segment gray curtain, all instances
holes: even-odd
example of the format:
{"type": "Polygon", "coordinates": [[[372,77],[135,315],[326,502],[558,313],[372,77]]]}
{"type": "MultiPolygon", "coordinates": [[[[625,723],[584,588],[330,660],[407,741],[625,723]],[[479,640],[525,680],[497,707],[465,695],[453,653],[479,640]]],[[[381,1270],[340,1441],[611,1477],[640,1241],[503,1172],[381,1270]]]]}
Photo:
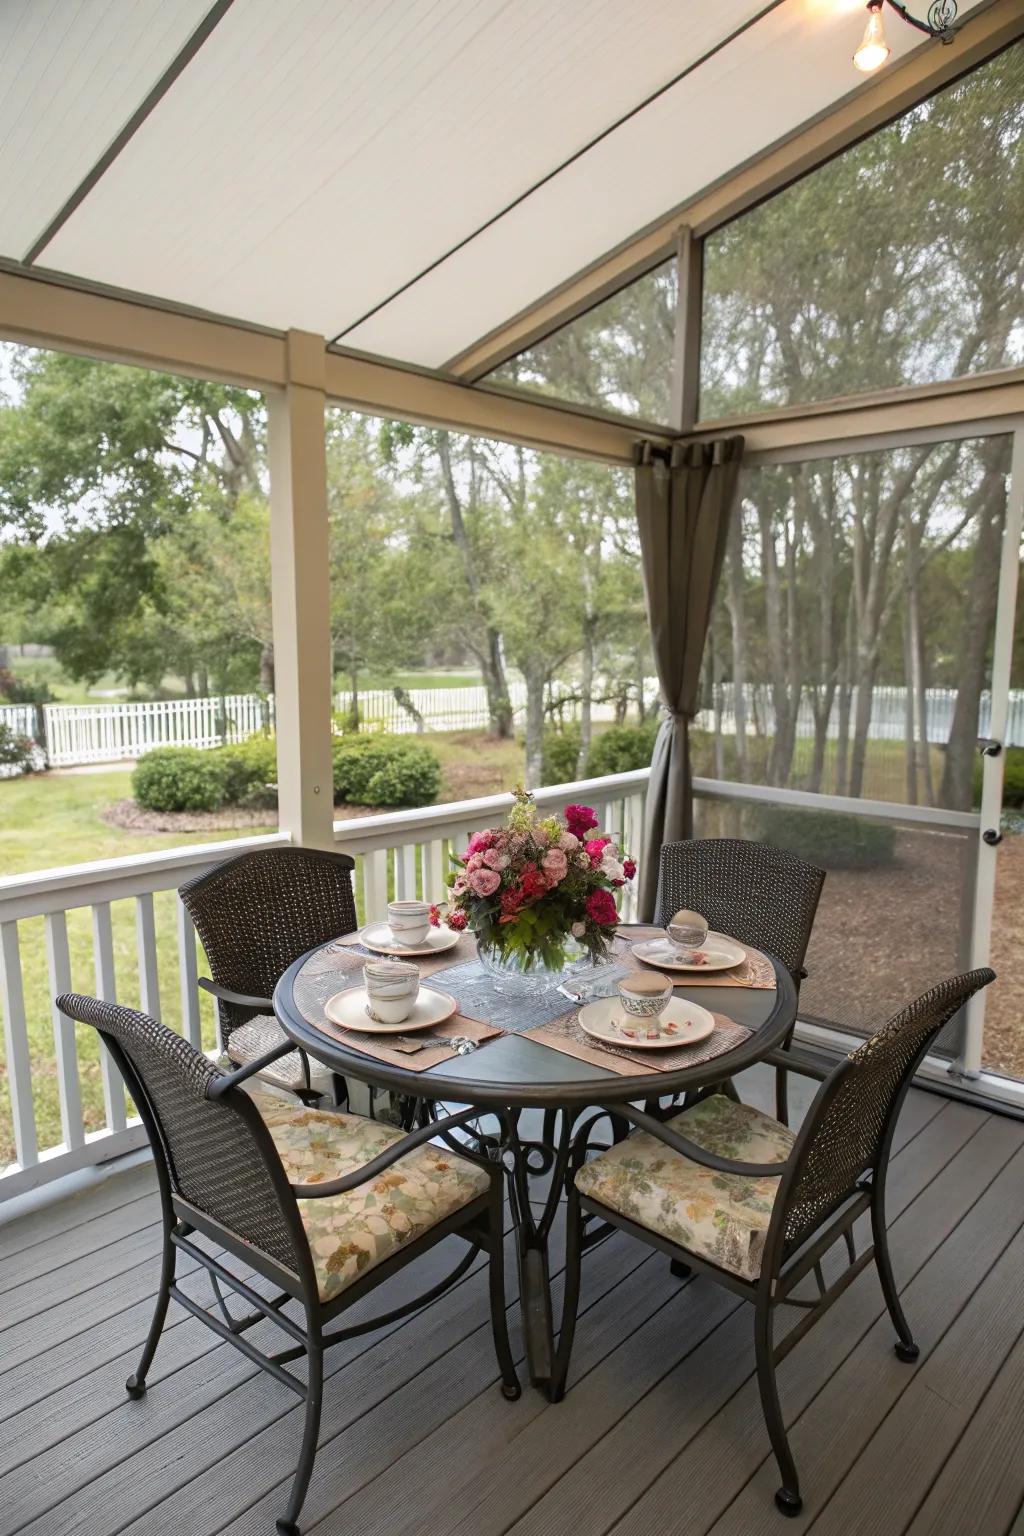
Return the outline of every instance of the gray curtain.
{"type": "Polygon", "coordinates": [[[661,845],[691,837],[693,829],[693,803],[687,727],[697,711],[701,664],[714,596],[726,549],[729,524],[742,457],[743,437],[737,436],[707,443],[676,444],[669,455],[647,443],[637,445],[636,498],[646,600],[655,663],[667,718],[663,721],[654,748],[646,807],[644,853],[640,876],[640,914],[645,921],[654,916],[661,845]]]}

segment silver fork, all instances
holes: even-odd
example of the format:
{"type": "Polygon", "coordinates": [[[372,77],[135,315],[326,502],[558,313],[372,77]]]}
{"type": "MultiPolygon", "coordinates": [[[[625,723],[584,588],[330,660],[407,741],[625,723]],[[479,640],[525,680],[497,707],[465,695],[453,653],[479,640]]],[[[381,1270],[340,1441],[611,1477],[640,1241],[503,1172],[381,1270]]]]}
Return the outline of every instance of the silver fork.
{"type": "Polygon", "coordinates": [[[423,1038],[397,1036],[382,1042],[390,1048],[397,1049],[406,1054],[412,1054],[424,1049],[439,1045],[453,1048],[459,1056],[469,1055],[477,1049],[479,1043],[467,1037],[458,1035],[449,1037],[430,1036],[423,1038]]]}

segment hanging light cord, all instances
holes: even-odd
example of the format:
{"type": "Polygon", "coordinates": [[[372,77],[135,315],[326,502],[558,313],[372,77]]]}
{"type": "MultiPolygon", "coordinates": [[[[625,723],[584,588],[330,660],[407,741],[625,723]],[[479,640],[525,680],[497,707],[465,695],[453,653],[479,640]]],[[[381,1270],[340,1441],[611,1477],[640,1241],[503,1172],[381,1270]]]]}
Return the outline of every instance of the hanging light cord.
{"type": "MultiPolygon", "coordinates": [[[[931,37],[939,39],[945,43],[952,42],[954,35],[954,26],[957,16],[957,0],[933,0],[929,7],[926,20],[922,20],[911,13],[907,5],[898,0],[887,0],[893,9],[911,26],[931,37]]],[[[881,9],[881,0],[876,4],[869,5],[869,9],[881,9]]]]}

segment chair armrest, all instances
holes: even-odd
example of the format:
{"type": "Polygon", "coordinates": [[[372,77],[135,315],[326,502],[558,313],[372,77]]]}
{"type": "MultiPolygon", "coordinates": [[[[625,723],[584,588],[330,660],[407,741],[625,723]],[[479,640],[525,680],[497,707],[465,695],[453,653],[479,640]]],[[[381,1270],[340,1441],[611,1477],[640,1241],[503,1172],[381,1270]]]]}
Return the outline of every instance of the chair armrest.
{"type": "Polygon", "coordinates": [[[478,1108],[470,1108],[429,1123],[408,1134],[367,1163],[338,1179],[312,1184],[291,1184],[295,1197],[304,1199],[326,1197],[345,1193],[373,1179],[409,1152],[443,1132],[460,1126],[480,1116],[481,1112],[478,1108]]]}
{"type": "Polygon", "coordinates": [[[766,1163],[748,1163],[721,1157],[696,1144],[653,1116],[629,1103],[602,1107],[605,1113],[617,1115],[650,1134],[673,1150],[694,1162],[718,1172],[755,1177],[782,1177],[789,1165],[789,1161],[766,1163]]]}
{"type": "Polygon", "coordinates": [[[255,1008],[268,1013],[273,1013],[273,1004],[271,999],[267,998],[237,993],[204,977],[198,979],[198,986],[212,995],[219,1000],[240,1007],[255,1008]]]}
{"type": "Polygon", "coordinates": [[[763,1060],[767,1064],[821,1081],[828,1077],[834,1068],[834,1063],[827,1063],[805,1052],[792,1048],[786,1049],[776,1049],[766,1054],[763,1060]]]}
{"type": "Polygon", "coordinates": [[[222,1097],[231,1089],[264,1070],[269,1065],[296,1049],[290,1040],[282,1043],[260,1057],[210,1082],[206,1096],[209,1100],[216,1100],[222,1097]]]}

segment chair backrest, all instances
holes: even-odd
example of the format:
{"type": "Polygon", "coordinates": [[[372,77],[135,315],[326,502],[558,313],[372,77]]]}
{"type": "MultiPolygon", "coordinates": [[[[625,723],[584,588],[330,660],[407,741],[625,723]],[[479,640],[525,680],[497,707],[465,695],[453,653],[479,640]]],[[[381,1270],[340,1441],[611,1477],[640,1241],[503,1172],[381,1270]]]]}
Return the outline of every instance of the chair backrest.
{"type": "Polygon", "coordinates": [[[796,977],[801,972],[825,875],[823,871],[788,852],[769,845],[741,839],[701,839],[664,844],[661,851],[655,923],[663,927],[680,908],[698,911],[708,919],[709,927],[776,956],[796,977]]]}
{"type": "Polygon", "coordinates": [[[276,1148],[254,1105],[240,1087],[212,1100],[207,1097],[209,1085],[223,1075],[198,1049],[151,1017],[130,1008],[69,993],[56,999],[61,1012],[98,1030],[116,1062],[149,1133],[164,1193],[175,1192],[249,1246],[255,1246],[288,1270],[306,1279],[312,1264],[297,1207],[276,1148]]]}
{"type": "MultiPolygon", "coordinates": [[[[228,859],[180,887],[178,893],[193,922],[206,953],[214,981],[233,991],[268,999],[284,971],[305,951],[357,927],[352,877],[354,862],[349,855],[294,847],[254,850],[228,859]]],[[[221,1020],[225,1035],[256,1012],[221,1003],[221,1020]]]]}
{"type": "Polygon", "coordinates": [[[800,1241],[844,1202],[862,1174],[871,1168],[882,1179],[897,1116],[918,1065],[939,1032],[972,995],[995,979],[992,969],[982,968],[942,981],[909,1004],[854,1051],[824,1081],[803,1122],[793,1150],[793,1164],[777,1200],[783,1240],[787,1248],[800,1241]]]}

